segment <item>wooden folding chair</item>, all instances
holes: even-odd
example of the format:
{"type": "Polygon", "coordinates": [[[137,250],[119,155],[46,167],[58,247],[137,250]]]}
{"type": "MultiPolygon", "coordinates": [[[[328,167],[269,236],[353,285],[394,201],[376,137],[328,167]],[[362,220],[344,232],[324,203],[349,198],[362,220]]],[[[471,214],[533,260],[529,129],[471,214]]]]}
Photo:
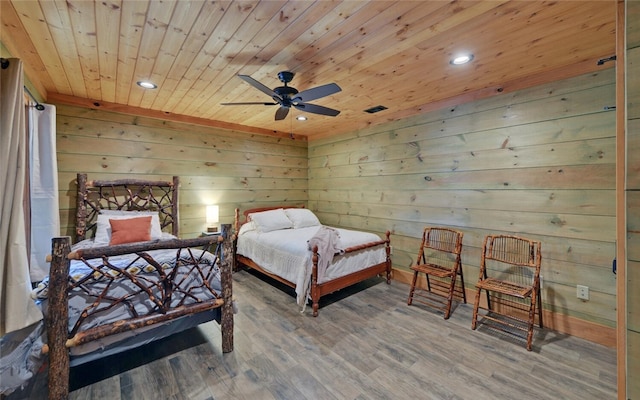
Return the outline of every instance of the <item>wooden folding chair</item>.
{"type": "Polygon", "coordinates": [[[479,279],[476,285],[477,290],[474,303],[472,329],[476,329],[479,315],[481,291],[485,290],[487,303],[486,314],[480,316],[482,320],[492,327],[510,334],[516,334],[518,330],[526,332],[527,350],[531,352],[532,346],[533,330],[537,305],[539,327],[543,328],[540,287],[541,253],[541,242],[515,236],[503,235],[488,235],[484,241],[479,275],[479,279]]]}
{"type": "Polygon", "coordinates": [[[463,233],[452,229],[450,228],[424,228],[421,244],[416,263],[410,267],[414,273],[407,304],[411,305],[414,299],[422,304],[443,310],[445,320],[450,316],[454,294],[458,293],[466,304],[466,296],[464,288],[464,281],[461,263],[461,256],[463,233]],[[426,278],[426,289],[416,288],[419,273],[424,273],[426,278]],[[456,278],[460,275],[461,288],[456,289],[456,278]]]}

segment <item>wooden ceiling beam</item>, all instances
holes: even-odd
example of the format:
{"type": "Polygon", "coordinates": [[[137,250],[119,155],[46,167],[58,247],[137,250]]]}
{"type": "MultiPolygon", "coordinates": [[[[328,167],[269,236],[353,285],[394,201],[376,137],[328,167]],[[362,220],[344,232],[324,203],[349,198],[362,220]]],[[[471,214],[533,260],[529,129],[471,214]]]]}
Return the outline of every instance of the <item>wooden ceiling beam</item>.
{"type": "Polygon", "coordinates": [[[306,141],[306,137],[286,132],[265,129],[225,122],[212,120],[153,110],[119,104],[100,101],[53,93],[49,97],[48,101],[53,104],[60,104],[125,114],[190,124],[199,125],[227,130],[278,137],[283,137],[306,141]]]}

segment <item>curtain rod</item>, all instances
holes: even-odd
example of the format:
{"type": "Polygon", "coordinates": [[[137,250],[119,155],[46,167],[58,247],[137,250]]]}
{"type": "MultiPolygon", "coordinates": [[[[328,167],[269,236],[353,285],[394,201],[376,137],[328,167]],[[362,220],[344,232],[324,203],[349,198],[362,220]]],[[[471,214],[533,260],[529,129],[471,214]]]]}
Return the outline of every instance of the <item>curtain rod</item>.
{"type": "Polygon", "coordinates": [[[35,108],[40,111],[41,111],[45,110],[45,106],[42,104],[38,102],[38,101],[32,94],[26,86],[24,86],[24,89],[32,100],[36,103],[35,108]]]}

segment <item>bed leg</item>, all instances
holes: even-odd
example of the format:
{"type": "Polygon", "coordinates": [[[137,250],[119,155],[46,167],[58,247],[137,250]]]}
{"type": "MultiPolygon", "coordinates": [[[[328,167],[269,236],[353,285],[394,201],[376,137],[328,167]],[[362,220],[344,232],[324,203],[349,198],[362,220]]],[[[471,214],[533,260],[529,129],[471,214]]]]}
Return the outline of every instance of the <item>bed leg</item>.
{"type": "Polygon", "coordinates": [[[223,224],[222,229],[224,240],[222,246],[223,259],[221,263],[221,272],[222,294],[224,302],[221,311],[221,319],[222,349],[224,353],[232,352],[234,343],[233,333],[234,327],[233,305],[232,290],[232,268],[234,264],[235,257],[234,246],[234,241],[231,236],[231,224],[223,224]]]}
{"type": "Polygon", "coordinates": [[[69,352],[66,346],[66,342],[68,335],[68,279],[70,260],[66,257],[70,252],[71,237],[52,238],[52,255],[50,267],[50,279],[48,293],[48,316],[53,316],[46,319],[47,339],[49,350],[49,361],[48,384],[49,399],[68,399],[69,389],[69,371],[70,365],[69,352]]]}

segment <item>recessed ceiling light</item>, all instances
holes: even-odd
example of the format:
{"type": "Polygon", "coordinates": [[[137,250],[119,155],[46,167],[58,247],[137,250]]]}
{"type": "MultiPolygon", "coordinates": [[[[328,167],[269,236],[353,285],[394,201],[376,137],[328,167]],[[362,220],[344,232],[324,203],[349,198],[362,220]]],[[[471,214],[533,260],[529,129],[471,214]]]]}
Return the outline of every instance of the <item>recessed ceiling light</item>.
{"type": "Polygon", "coordinates": [[[299,121],[306,121],[307,119],[307,117],[303,115],[300,115],[295,118],[299,121]]]}
{"type": "Polygon", "coordinates": [[[138,85],[143,88],[148,89],[153,89],[157,88],[157,85],[149,81],[138,81],[137,84],[138,85]]]}
{"type": "Polygon", "coordinates": [[[465,64],[473,60],[474,57],[473,54],[462,54],[464,55],[459,55],[450,60],[450,64],[455,65],[460,65],[465,64]]]}

